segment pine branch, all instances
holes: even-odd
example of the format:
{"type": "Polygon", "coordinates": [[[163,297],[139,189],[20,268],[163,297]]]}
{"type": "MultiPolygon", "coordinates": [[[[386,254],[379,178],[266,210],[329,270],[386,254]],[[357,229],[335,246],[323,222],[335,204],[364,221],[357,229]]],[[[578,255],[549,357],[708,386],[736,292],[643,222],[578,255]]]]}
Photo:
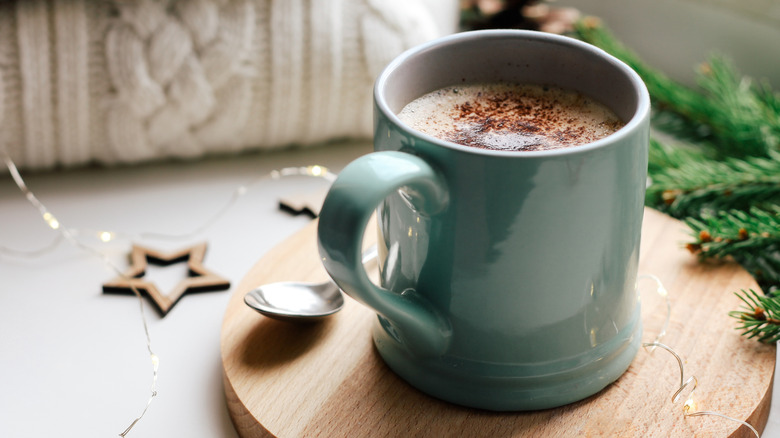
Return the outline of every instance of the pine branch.
{"type": "Polygon", "coordinates": [[[774,343],[780,340],[780,301],[772,298],[760,295],[751,289],[750,291],[741,290],[741,293],[735,293],[744,303],[740,310],[728,312],[730,316],[739,320],[741,324],[736,328],[743,331],[742,335],[748,335],[748,338],[758,338],[759,342],[770,343],[774,343]]]}
{"type": "Polygon", "coordinates": [[[651,160],[662,160],[650,166],[651,185],[647,190],[647,204],[655,207],[675,217],[699,217],[721,211],[737,209],[746,210],[756,206],[766,208],[773,205],[780,205],[780,152],[770,151],[768,158],[753,157],[742,160],[732,158],[721,161],[709,159],[702,154],[661,145],[656,141],[651,143],[651,160]]]}
{"type": "Polygon", "coordinates": [[[620,43],[601,24],[598,19],[588,18],[577,23],[576,29],[580,38],[601,48],[627,63],[640,75],[647,86],[656,108],[665,112],[666,117],[678,115],[683,119],[655,126],[661,129],[670,129],[670,133],[681,132],[687,137],[699,133],[698,140],[706,141],[722,155],[738,157],[753,156],[766,156],[770,150],[777,150],[780,146],[780,98],[765,84],[754,84],[751,80],[739,76],[732,64],[722,57],[714,56],[700,69],[698,77],[699,89],[689,88],[671,79],[663,73],[644,64],[639,57],[620,43]]]}
{"type": "Polygon", "coordinates": [[[708,160],[712,158],[702,148],[690,143],[684,143],[680,141],[662,141],[655,137],[651,136],[649,146],[649,156],[648,173],[652,178],[670,169],[679,167],[686,162],[708,160]]]}
{"type": "Polygon", "coordinates": [[[705,257],[723,258],[729,255],[737,255],[747,252],[752,252],[771,245],[780,244],[780,207],[775,206],[770,210],[763,210],[756,207],[751,208],[749,212],[734,210],[711,216],[705,216],[701,219],[689,218],[685,221],[691,228],[695,241],[692,245],[696,252],[705,257]]]}
{"type": "Polygon", "coordinates": [[[767,210],[754,207],[747,212],[734,210],[713,215],[705,215],[702,219],[689,218],[685,221],[692,231],[694,241],[688,244],[687,248],[702,259],[710,258],[721,259],[731,256],[754,276],[764,290],[768,292],[775,290],[780,283],[780,206],[776,205],[767,210]]]}
{"type": "Polygon", "coordinates": [[[575,30],[580,38],[604,50],[623,61],[631,67],[640,75],[647,86],[651,96],[656,104],[668,107],[692,120],[699,120],[700,107],[707,106],[706,99],[698,92],[675,81],[664,74],[648,66],[632,51],[619,42],[602,24],[597,18],[588,17],[575,24],[575,30]]]}
{"type": "Polygon", "coordinates": [[[778,97],[766,86],[757,86],[750,78],[740,75],[731,61],[722,56],[716,55],[711,57],[709,62],[701,67],[698,82],[708,99],[710,105],[702,108],[707,112],[703,120],[712,127],[718,138],[722,139],[719,143],[728,149],[732,149],[731,155],[738,155],[741,150],[747,155],[764,155],[771,150],[777,150],[780,145],[780,113],[777,106],[778,97]]]}
{"type": "MultiPolygon", "coordinates": [[[[762,81],[756,86],[759,91],[758,93],[759,97],[763,100],[763,104],[773,112],[777,115],[780,114],[780,94],[774,92],[770,84],[766,81],[762,81]]],[[[777,126],[777,122],[771,125],[773,126],[777,126]]]]}
{"type": "Polygon", "coordinates": [[[654,105],[653,111],[651,117],[651,124],[655,131],[668,134],[680,141],[697,144],[700,149],[710,151],[709,155],[717,155],[712,153],[718,151],[717,146],[714,145],[715,139],[712,130],[708,125],[700,123],[694,123],[669,109],[660,108],[658,105],[654,105]]]}

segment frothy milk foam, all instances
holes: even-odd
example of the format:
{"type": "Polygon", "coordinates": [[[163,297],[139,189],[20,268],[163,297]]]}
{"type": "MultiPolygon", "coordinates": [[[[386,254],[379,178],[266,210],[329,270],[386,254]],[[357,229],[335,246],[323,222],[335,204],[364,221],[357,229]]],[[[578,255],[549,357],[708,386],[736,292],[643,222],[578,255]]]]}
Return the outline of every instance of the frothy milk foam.
{"type": "Polygon", "coordinates": [[[398,115],[405,124],[419,131],[441,139],[464,145],[486,149],[514,151],[531,151],[557,149],[586,144],[610,135],[625,124],[606,106],[575,91],[566,90],[555,86],[503,83],[485,84],[471,84],[448,87],[423,95],[405,106],[398,115]]]}

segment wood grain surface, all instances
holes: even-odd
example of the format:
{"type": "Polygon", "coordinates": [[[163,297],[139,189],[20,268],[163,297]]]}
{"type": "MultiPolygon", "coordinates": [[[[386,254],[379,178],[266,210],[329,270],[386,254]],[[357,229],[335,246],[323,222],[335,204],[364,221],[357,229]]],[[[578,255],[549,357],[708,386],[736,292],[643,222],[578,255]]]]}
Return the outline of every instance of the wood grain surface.
{"type": "MultiPolygon", "coordinates": [[[[495,413],[456,406],[425,395],[404,382],[385,366],[373,347],[369,328],[375,317],[372,312],[348,298],[343,311],[317,324],[297,325],[265,318],[243,304],[243,295],[257,285],[275,281],[296,280],[322,281],[327,278],[318,258],[316,246],[316,221],[268,253],[246,275],[226,309],[221,335],[221,349],[227,406],[240,437],[295,437],[312,436],[335,437],[546,437],[597,436],[612,437],[753,437],[749,429],[718,417],[683,417],[683,404],[688,395],[687,389],[676,404],[670,399],[681,381],[677,363],[671,354],[660,349],[651,352],[641,349],[625,375],[591,398],[559,408],[525,413],[495,413]]],[[[732,292],[757,286],[751,276],[735,263],[699,263],[681,246],[687,239],[684,225],[657,212],[645,210],[639,273],[657,275],[669,290],[672,312],[664,343],[673,348],[685,362],[686,377],[694,374],[699,382],[694,395],[698,410],[714,411],[749,422],[762,432],[769,413],[775,364],[775,347],[742,338],[726,312],[739,308],[739,300],[732,292]]],[[[649,279],[638,282],[642,301],[643,341],[652,341],[666,318],[666,305],[649,279]]]]}

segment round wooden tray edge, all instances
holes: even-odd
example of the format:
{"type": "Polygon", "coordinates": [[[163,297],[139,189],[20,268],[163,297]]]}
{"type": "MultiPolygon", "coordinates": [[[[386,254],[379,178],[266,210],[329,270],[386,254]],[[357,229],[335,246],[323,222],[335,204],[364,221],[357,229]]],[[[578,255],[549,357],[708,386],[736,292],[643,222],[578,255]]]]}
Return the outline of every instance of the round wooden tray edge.
{"type": "MultiPolygon", "coordinates": [[[[290,253],[296,253],[295,249],[304,247],[316,254],[316,220],[313,223],[262,257],[242,281],[230,301],[227,309],[243,308],[240,311],[243,315],[228,311],[225,314],[221,339],[221,353],[223,361],[223,375],[226,399],[232,420],[241,437],[260,437],[275,436],[262,425],[263,420],[252,413],[252,408],[244,403],[241,396],[234,386],[234,383],[240,386],[246,382],[231,382],[230,371],[226,366],[226,358],[232,353],[224,340],[239,321],[251,314],[254,318],[254,313],[243,305],[243,294],[250,289],[254,282],[260,277],[265,281],[270,281],[280,274],[267,270],[264,266],[271,266],[290,253]]],[[[761,432],[766,425],[771,405],[771,399],[774,377],[774,358],[773,361],[770,381],[754,410],[746,420],[761,432]]],[[[736,437],[748,437],[753,435],[747,428],[737,426],[729,436],[736,437]]],[[[678,221],[674,221],[677,225],[676,230],[664,225],[652,232],[664,234],[670,231],[682,236],[678,221]]],[[[687,260],[680,269],[684,270],[697,265],[687,260]]],[[[664,217],[660,212],[647,211],[650,217],[664,217]]],[[[664,240],[663,236],[657,235],[651,237],[664,240]]],[[[659,227],[658,223],[652,226],[659,227]]],[[[322,270],[319,265],[316,269],[322,270]]]]}

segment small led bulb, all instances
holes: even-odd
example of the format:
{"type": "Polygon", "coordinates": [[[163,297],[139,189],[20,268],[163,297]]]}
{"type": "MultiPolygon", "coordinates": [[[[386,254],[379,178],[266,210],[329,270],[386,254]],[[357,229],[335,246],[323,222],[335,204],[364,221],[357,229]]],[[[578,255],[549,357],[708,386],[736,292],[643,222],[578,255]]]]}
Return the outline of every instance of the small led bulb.
{"type": "Polygon", "coordinates": [[[59,229],[60,225],[58,221],[51,213],[47,212],[43,214],[43,218],[52,229],[59,229]]]}
{"type": "Polygon", "coordinates": [[[684,414],[688,415],[696,411],[696,404],[692,397],[691,397],[686,400],[686,401],[683,407],[684,414]]]}

